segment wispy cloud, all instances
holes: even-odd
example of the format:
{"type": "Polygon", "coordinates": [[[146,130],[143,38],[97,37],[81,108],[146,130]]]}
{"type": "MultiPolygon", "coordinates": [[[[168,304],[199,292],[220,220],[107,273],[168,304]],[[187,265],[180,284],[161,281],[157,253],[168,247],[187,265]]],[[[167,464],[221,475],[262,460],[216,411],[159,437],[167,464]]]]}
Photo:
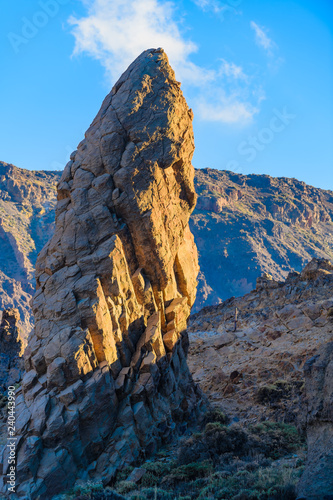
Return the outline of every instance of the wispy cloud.
{"type": "Polygon", "coordinates": [[[281,65],[284,63],[284,59],[279,55],[279,48],[277,44],[268,36],[268,29],[262,26],[260,26],[255,22],[251,20],[250,25],[253,30],[255,34],[255,41],[258,47],[262,48],[265,52],[268,57],[268,67],[271,71],[276,72],[280,69],[281,65]]]}
{"type": "Polygon", "coordinates": [[[267,34],[267,30],[263,27],[261,27],[256,23],[252,20],[250,24],[255,33],[255,37],[256,43],[259,47],[263,48],[267,53],[269,55],[273,55],[273,51],[277,48],[277,45],[269,38],[267,34]]]}
{"type": "Polygon", "coordinates": [[[264,92],[260,85],[244,72],[243,68],[234,63],[222,60],[221,65],[217,73],[217,77],[214,83],[206,86],[205,93],[197,96],[196,101],[196,110],[202,120],[217,122],[228,124],[246,125],[252,122],[255,116],[260,110],[260,103],[267,98],[264,92]]]}
{"type": "MultiPolygon", "coordinates": [[[[152,47],[163,47],[167,53],[177,76],[194,97],[193,102],[194,111],[200,119],[227,123],[248,123],[258,111],[257,106],[259,100],[249,90],[251,82],[241,67],[234,63],[223,59],[216,70],[197,65],[190,59],[198,49],[197,45],[182,32],[179,13],[174,3],[162,0],[95,0],[81,0],[87,11],[83,17],[70,17],[69,21],[75,40],[74,55],[85,54],[98,60],[104,66],[110,86],[142,51],[152,47]]],[[[195,0],[203,5],[214,2],[216,0],[195,0]]]]}
{"type": "Polygon", "coordinates": [[[196,44],[182,35],[174,17],[174,6],[169,2],[162,2],[158,0],[107,0],[82,0],[87,8],[87,16],[80,18],[70,17],[69,21],[75,38],[75,47],[74,54],[85,53],[100,61],[105,68],[112,82],[117,79],[139,53],[148,48],[161,46],[165,49],[176,72],[183,81],[196,81],[199,85],[213,78],[212,72],[196,65],[190,61],[190,55],[198,50],[196,44]]]}
{"type": "Polygon", "coordinates": [[[205,11],[212,11],[215,13],[219,13],[229,9],[230,11],[230,6],[223,4],[217,0],[193,0],[196,5],[201,9],[205,11]]]}
{"type": "Polygon", "coordinates": [[[248,76],[244,73],[243,68],[239,66],[232,62],[231,63],[223,59],[222,58],[220,67],[218,71],[218,75],[222,77],[224,76],[238,80],[241,80],[248,81],[248,76]]]}
{"type": "Polygon", "coordinates": [[[227,12],[238,13],[237,8],[244,0],[228,0],[224,1],[218,0],[192,0],[198,7],[204,11],[211,11],[217,14],[223,14],[227,12]]]}
{"type": "Polygon", "coordinates": [[[197,108],[202,119],[206,121],[213,121],[228,124],[237,124],[241,123],[243,125],[252,121],[254,115],[258,113],[259,109],[248,102],[242,102],[238,96],[227,96],[222,92],[220,92],[220,96],[216,96],[214,100],[208,100],[203,96],[198,98],[197,103],[197,108]]]}

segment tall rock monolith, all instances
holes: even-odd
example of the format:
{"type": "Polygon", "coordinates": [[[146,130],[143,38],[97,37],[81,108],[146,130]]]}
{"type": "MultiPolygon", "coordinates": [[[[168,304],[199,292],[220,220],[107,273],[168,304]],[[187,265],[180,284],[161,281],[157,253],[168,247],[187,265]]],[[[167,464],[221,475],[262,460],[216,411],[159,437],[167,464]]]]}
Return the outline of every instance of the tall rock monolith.
{"type": "Polygon", "coordinates": [[[39,255],[36,267],[37,291],[32,304],[35,317],[35,328],[29,340],[25,355],[26,372],[17,396],[18,434],[17,461],[18,496],[47,499],[69,488],[78,480],[101,480],[107,485],[120,468],[153,453],[162,442],[168,440],[193,417],[199,399],[186,362],[187,339],[184,331],[191,307],[195,299],[198,269],[197,251],[187,222],[197,200],[193,184],[194,172],[191,162],[194,146],[192,126],[192,116],[164,51],[152,49],[144,52],[130,66],[113,88],[64,171],[58,187],[55,234],[39,255]]]}

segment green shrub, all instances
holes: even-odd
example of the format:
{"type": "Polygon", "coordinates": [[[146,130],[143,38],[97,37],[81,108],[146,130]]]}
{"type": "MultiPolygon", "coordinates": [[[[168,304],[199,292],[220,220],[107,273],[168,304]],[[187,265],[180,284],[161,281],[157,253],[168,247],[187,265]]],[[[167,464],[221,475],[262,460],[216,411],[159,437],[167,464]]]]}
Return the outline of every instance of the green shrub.
{"type": "Polygon", "coordinates": [[[146,471],[151,473],[155,475],[155,476],[162,477],[167,473],[171,470],[169,469],[175,464],[171,461],[167,462],[155,461],[151,461],[144,463],[142,466],[146,471]]]}
{"type": "Polygon", "coordinates": [[[292,393],[292,384],[286,381],[282,380],[277,380],[274,384],[270,384],[262,386],[258,389],[257,394],[257,400],[261,403],[272,403],[280,401],[283,398],[289,397],[292,393]]]}
{"type": "Polygon", "coordinates": [[[178,464],[188,464],[194,461],[212,460],[216,463],[221,455],[227,453],[232,453],[238,456],[247,450],[248,435],[236,424],[228,427],[217,422],[206,424],[204,432],[192,436],[188,439],[182,442],[179,450],[178,459],[178,464]]]}
{"type": "Polygon", "coordinates": [[[238,455],[244,452],[248,439],[246,432],[237,424],[227,427],[218,423],[209,423],[206,427],[204,433],[206,443],[213,453],[220,454],[231,452],[236,453],[238,455]]]}
{"type": "Polygon", "coordinates": [[[132,481],[127,481],[126,480],[119,482],[117,485],[117,492],[124,495],[136,489],[136,483],[132,481]]]}
{"type": "Polygon", "coordinates": [[[206,460],[205,462],[193,463],[188,464],[180,466],[174,469],[171,474],[170,474],[165,478],[173,481],[174,482],[186,481],[185,482],[196,480],[199,478],[203,478],[209,476],[212,472],[212,464],[206,460]]]}
{"type": "Polygon", "coordinates": [[[126,500],[125,496],[120,495],[114,491],[108,488],[104,490],[99,492],[95,492],[91,493],[90,500],[126,500]]]}
{"type": "Polygon", "coordinates": [[[206,413],[203,420],[204,425],[206,425],[209,423],[219,423],[223,425],[225,425],[229,424],[230,420],[228,416],[218,408],[210,408],[206,413]]]}
{"type": "Polygon", "coordinates": [[[149,461],[141,466],[147,471],[144,475],[141,482],[142,486],[149,487],[155,486],[159,486],[162,480],[170,471],[173,468],[174,464],[173,462],[149,461]]]}
{"type": "Polygon", "coordinates": [[[150,472],[147,472],[143,477],[141,481],[142,486],[147,487],[151,487],[160,485],[161,479],[159,476],[156,476],[150,472]]]}
{"type": "Polygon", "coordinates": [[[256,448],[267,457],[275,459],[279,458],[287,454],[294,452],[304,444],[304,440],[299,434],[297,430],[293,425],[277,422],[271,422],[267,421],[250,427],[250,432],[252,433],[254,440],[251,440],[256,448]]]}
{"type": "Polygon", "coordinates": [[[72,491],[74,495],[78,496],[81,495],[90,495],[92,494],[90,493],[103,491],[103,487],[102,483],[95,483],[91,481],[88,481],[88,482],[82,485],[75,486],[72,491]]]}
{"type": "MultiPolygon", "coordinates": [[[[141,490],[140,495],[143,495],[144,500],[173,500],[176,498],[175,497],[174,493],[165,491],[161,489],[157,488],[145,488],[141,490]]],[[[134,499],[137,500],[139,499],[134,499]]]]}
{"type": "Polygon", "coordinates": [[[217,500],[295,500],[296,496],[295,491],[295,487],[298,481],[301,470],[272,465],[274,466],[265,468],[259,467],[256,471],[250,472],[241,469],[234,474],[223,478],[216,473],[211,476],[209,484],[199,492],[198,500],[216,499],[217,500]]]}
{"type": "Polygon", "coordinates": [[[117,472],[117,483],[119,480],[119,482],[127,479],[128,477],[134,469],[134,467],[132,466],[127,466],[117,472]]]}
{"type": "Polygon", "coordinates": [[[68,492],[54,498],[58,500],[74,500],[80,498],[80,500],[126,500],[125,497],[117,493],[109,487],[103,488],[102,484],[88,481],[85,485],[76,486],[68,492]]]}

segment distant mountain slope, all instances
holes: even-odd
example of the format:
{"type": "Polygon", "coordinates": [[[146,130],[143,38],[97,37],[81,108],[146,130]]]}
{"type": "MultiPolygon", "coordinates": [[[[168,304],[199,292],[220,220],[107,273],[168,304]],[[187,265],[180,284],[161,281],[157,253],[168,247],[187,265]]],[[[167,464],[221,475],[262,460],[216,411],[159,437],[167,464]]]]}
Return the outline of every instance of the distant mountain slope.
{"type": "MultiPolygon", "coordinates": [[[[278,178],[256,175],[247,176],[230,172],[210,169],[196,170],[196,188],[198,195],[197,207],[192,215],[190,225],[198,247],[201,270],[195,311],[206,305],[216,304],[232,296],[240,296],[254,289],[257,277],[267,271],[275,280],[285,279],[290,270],[300,271],[313,257],[333,259],[333,192],[314,188],[294,179],[278,178]]],[[[34,265],[38,253],[54,231],[55,187],[62,172],[30,171],[0,162],[0,311],[14,306],[19,309],[22,321],[21,334],[26,337],[32,326],[32,317],[29,302],[34,289],[34,265]]]]}
{"type": "Polygon", "coordinates": [[[35,286],[34,281],[34,267],[37,255],[52,233],[54,226],[54,213],[56,197],[55,186],[62,172],[30,171],[18,168],[12,165],[0,162],[0,299],[0,311],[12,307],[18,308],[20,312],[22,325],[22,333],[25,338],[32,327],[32,315],[29,303],[35,286]]]}
{"type": "Polygon", "coordinates": [[[199,260],[201,269],[200,282],[195,310],[198,311],[202,306],[216,304],[232,296],[240,296],[254,289],[257,277],[265,272],[271,274],[275,281],[285,279],[289,271],[295,270],[299,272],[313,257],[333,260],[333,192],[312,187],[295,179],[281,178],[274,178],[264,175],[245,175],[210,169],[196,170],[196,190],[198,194],[198,202],[190,223],[199,251],[199,260]]]}

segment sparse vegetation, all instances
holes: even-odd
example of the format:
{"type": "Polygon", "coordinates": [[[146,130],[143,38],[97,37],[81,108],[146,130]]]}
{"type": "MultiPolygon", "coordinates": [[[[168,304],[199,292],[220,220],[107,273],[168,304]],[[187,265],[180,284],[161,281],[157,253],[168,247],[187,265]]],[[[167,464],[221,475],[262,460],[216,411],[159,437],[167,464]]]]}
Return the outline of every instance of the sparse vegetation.
{"type": "Polygon", "coordinates": [[[277,380],[274,384],[270,384],[261,386],[258,390],[257,397],[258,401],[262,403],[269,403],[276,402],[280,400],[284,397],[289,397],[292,392],[292,386],[289,382],[282,380],[277,380]]]}
{"type": "Polygon", "coordinates": [[[205,414],[202,430],[181,440],[178,447],[178,456],[175,460],[175,450],[166,448],[157,454],[156,458],[140,465],[146,472],[137,484],[127,479],[134,467],[127,467],[118,473],[113,489],[90,483],[85,487],[74,489],[62,498],[68,500],[181,500],[296,500],[296,485],[303,470],[304,456],[304,441],[294,426],[281,423],[267,421],[250,426],[246,429],[239,425],[227,425],[229,418],[218,409],[211,409],[205,414]]]}

